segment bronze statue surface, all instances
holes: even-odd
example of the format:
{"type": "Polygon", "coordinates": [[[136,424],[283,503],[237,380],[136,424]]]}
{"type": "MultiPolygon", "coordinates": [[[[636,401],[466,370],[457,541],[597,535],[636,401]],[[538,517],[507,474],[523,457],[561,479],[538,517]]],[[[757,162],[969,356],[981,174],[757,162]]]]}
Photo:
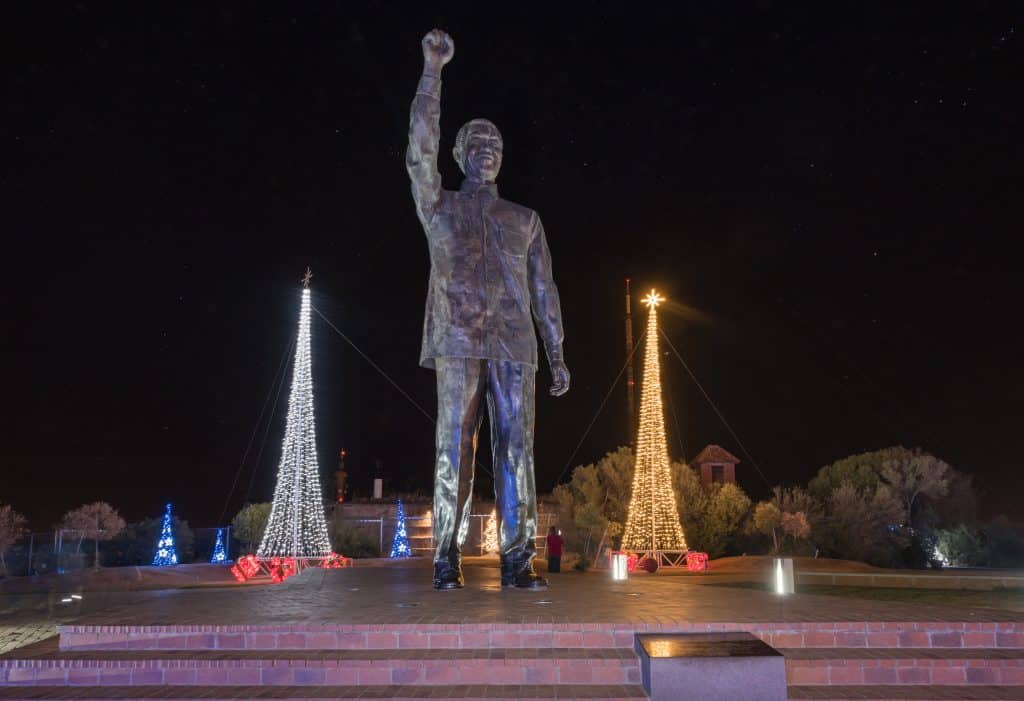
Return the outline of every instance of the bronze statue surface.
{"type": "Polygon", "coordinates": [[[563,332],[558,292],[553,277],[549,250],[540,218],[533,210],[501,198],[495,182],[502,163],[503,143],[497,127],[486,119],[473,119],[460,129],[452,152],[465,177],[458,191],[443,190],[439,168],[441,71],[454,55],[454,44],[447,34],[435,28],[422,41],[424,68],[412,105],[406,162],[417,212],[427,238],[431,264],[420,363],[437,372],[438,404],[434,501],[435,587],[445,589],[462,587],[460,550],[468,529],[476,442],[486,401],[490,422],[503,585],[537,587],[547,584],[533,572],[537,513],[533,458],[535,374],[538,362],[534,321],[540,332],[553,377],[550,393],[558,397],[569,389],[569,374],[562,357],[563,332]]]}

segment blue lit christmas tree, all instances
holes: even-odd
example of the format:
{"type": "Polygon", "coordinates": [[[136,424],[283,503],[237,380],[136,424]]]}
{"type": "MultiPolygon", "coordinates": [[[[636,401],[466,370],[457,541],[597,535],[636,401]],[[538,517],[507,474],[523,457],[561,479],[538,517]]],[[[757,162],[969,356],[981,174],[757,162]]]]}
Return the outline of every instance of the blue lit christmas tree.
{"type": "Polygon", "coordinates": [[[218,529],[217,531],[216,540],[210,562],[216,564],[225,563],[227,560],[227,556],[223,539],[223,529],[218,529]]]}
{"type": "Polygon", "coordinates": [[[177,565],[178,563],[172,527],[172,518],[171,505],[169,502],[166,506],[162,524],[161,534],[157,544],[157,550],[152,564],[155,566],[164,566],[177,565]]]}
{"type": "Polygon", "coordinates": [[[390,553],[390,558],[403,558],[412,556],[412,551],[409,542],[406,527],[405,511],[400,499],[397,506],[396,527],[395,534],[390,553]]]}

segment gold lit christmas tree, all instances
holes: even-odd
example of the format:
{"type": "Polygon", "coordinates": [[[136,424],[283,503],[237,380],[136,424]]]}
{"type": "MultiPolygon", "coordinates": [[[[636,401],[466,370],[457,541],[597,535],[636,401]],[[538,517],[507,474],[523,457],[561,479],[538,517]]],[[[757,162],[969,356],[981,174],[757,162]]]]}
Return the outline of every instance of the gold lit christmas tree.
{"type": "Polygon", "coordinates": [[[654,555],[662,551],[685,551],[686,544],[680,521],[674,494],[665,433],[658,346],[657,305],[665,299],[653,290],[643,301],[650,309],[648,322],[635,468],[628,514],[622,545],[623,549],[654,555]]]}
{"type": "Polygon", "coordinates": [[[490,513],[487,519],[482,541],[482,549],[485,554],[496,554],[499,550],[499,542],[497,524],[496,509],[490,513]]]}

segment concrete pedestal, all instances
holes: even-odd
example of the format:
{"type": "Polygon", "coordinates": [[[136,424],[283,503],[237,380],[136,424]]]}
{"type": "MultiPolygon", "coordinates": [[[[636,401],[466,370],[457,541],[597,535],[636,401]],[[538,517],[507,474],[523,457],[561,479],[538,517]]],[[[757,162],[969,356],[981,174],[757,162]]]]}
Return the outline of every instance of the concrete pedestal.
{"type": "Polygon", "coordinates": [[[784,657],[779,652],[749,633],[708,633],[704,634],[636,634],[635,649],[641,660],[642,685],[653,701],[787,701],[784,657]]]}

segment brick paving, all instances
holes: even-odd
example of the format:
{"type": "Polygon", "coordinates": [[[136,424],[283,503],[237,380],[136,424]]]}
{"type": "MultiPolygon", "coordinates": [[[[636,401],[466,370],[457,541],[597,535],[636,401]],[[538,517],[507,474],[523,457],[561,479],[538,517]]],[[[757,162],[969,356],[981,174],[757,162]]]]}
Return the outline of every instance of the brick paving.
{"type": "Polygon", "coordinates": [[[497,568],[470,565],[466,570],[467,587],[460,591],[434,592],[428,561],[402,565],[334,570],[308,570],[279,585],[259,587],[227,587],[134,593],[130,595],[99,597],[87,596],[74,622],[78,624],[111,625],[217,625],[317,623],[366,624],[557,623],[561,622],[656,623],[671,621],[712,622],[913,621],[1024,622],[1024,613],[991,609],[956,608],[912,603],[871,601],[802,594],[783,597],[766,591],[702,586],[684,576],[635,575],[626,582],[613,582],[605,572],[569,573],[551,576],[552,586],[546,591],[501,590],[497,568]]]}
{"type": "Polygon", "coordinates": [[[85,614],[106,610],[110,607],[123,606],[148,600],[156,596],[166,596],[169,592],[104,592],[83,594],[82,599],[66,604],[62,603],[63,594],[55,592],[40,594],[0,594],[0,654],[55,636],[57,626],[75,623],[85,614]]]}
{"type": "Polygon", "coordinates": [[[1024,699],[1024,614],[1014,611],[858,600],[802,594],[781,597],[766,591],[701,586],[694,577],[636,575],[626,582],[612,582],[604,572],[557,574],[546,592],[501,590],[496,567],[468,565],[466,590],[433,592],[428,562],[407,562],[339,570],[308,570],[280,585],[90,594],[68,607],[6,597],[0,604],[0,653],[0,664],[7,683],[36,685],[0,689],[0,698],[110,699],[141,698],[603,698],[641,699],[637,661],[631,650],[636,631],[748,630],[786,653],[791,698],[920,699],[1024,699]],[[52,634],[59,624],[66,651],[59,651],[52,634]]]}

